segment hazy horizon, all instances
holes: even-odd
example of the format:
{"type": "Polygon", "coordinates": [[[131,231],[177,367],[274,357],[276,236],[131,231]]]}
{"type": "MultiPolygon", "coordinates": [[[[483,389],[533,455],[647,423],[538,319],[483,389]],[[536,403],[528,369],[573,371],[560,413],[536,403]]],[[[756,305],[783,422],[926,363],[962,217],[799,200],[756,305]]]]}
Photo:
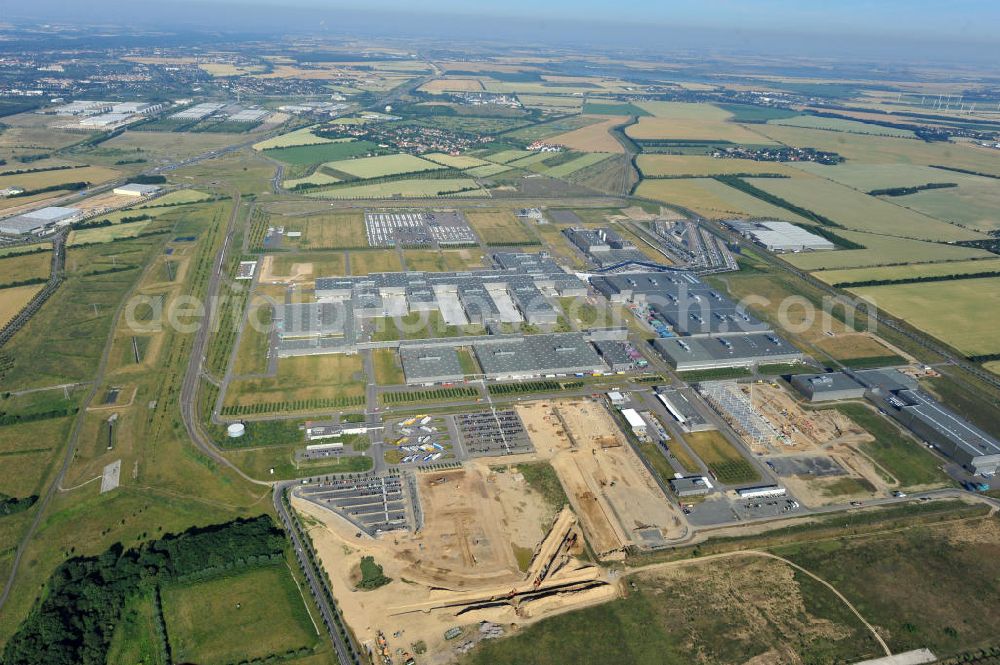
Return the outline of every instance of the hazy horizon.
{"type": "Polygon", "coordinates": [[[362,10],[319,0],[215,0],[208,2],[147,3],[101,0],[81,5],[60,0],[40,0],[29,5],[0,0],[4,20],[18,22],[85,23],[145,29],[217,31],[223,33],[290,34],[352,34],[383,37],[502,41],[512,44],[644,49],[659,52],[699,49],[711,53],[746,53],[863,60],[882,59],[898,63],[985,63],[1000,57],[1000,39],[991,28],[1000,16],[1000,7],[980,0],[965,0],[945,6],[929,2],[903,3],[897,0],[880,3],[850,0],[832,6],[772,0],[655,3],[645,0],[628,5],[624,14],[619,5],[591,0],[578,3],[557,0],[540,5],[522,0],[473,8],[453,0],[433,0],[418,11],[393,0],[378,0],[362,10]]]}

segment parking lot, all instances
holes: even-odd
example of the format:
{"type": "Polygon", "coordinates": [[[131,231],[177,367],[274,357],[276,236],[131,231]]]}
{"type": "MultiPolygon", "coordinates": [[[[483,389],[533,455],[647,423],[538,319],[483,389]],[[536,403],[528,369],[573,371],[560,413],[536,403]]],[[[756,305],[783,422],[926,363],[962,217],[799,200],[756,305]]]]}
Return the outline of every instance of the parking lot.
{"type": "Polygon", "coordinates": [[[368,242],[371,247],[401,247],[473,245],[477,242],[476,236],[462,214],[456,211],[400,211],[398,212],[365,212],[365,223],[368,242]]]}
{"type": "Polygon", "coordinates": [[[455,415],[455,423],[460,433],[466,453],[471,457],[507,455],[533,452],[534,450],[521,419],[513,409],[499,409],[455,415]]]}
{"type": "Polygon", "coordinates": [[[371,535],[378,532],[410,528],[403,479],[396,474],[382,477],[370,477],[355,479],[326,479],[314,485],[304,486],[295,490],[299,496],[340,514],[371,535]]]}

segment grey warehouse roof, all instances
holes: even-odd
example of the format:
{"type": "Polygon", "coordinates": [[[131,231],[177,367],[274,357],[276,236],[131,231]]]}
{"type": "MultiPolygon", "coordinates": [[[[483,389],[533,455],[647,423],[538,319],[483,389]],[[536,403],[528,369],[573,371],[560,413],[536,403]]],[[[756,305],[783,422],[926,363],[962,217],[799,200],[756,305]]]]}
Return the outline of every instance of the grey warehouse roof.
{"type": "Polygon", "coordinates": [[[607,369],[594,349],[587,341],[583,333],[529,335],[497,343],[476,344],[474,348],[479,363],[487,377],[494,378],[526,377],[549,373],[574,373],[600,371],[607,369]]]}
{"type": "Polygon", "coordinates": [[[751,333],[713,336],[709,337],[661,338],[654,340],[653,345],[669,363],[680,370],[703,369],[752,365],[763,361],[774,362],[797,360],[804,356],[801,352],[786,341],[774,333],[751,333]]]}
{"type": "Polygon", "coordinates": [[[399,351],[404,373],[407,383],[427,383],[460,380],[464,375],[456,350],[453,346],[437,345],[433,346],[401,346],[399,351]]]}

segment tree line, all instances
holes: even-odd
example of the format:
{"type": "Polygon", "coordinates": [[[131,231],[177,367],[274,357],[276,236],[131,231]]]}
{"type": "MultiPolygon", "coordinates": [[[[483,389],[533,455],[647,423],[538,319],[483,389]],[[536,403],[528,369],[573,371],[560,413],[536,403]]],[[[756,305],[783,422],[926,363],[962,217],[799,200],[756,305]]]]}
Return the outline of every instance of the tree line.
{"type": "Polygon", "coordinates": [[[284,555],[285,537],[269,517],[263,515],[252,519],[240,519],[223,524],[191,529],[177,535],[169,535],[126,550],[119,542],[98,556],[72,558],[61,564],[51,575],[45,591],[5,647],[2,660],[7,665],[104,665],[115,627],[119,623],[125,603],[133,594],[165,582],[183,579],[197,579],[216,571],[223,572],[235,567],[266,564],[284,555]]]}

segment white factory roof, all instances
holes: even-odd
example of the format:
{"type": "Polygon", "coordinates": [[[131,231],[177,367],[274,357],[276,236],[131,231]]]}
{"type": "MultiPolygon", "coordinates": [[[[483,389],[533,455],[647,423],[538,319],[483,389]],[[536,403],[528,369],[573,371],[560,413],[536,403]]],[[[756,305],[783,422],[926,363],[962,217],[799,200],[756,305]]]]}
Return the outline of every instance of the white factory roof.
{"type": "Polygon", "coordinates": [[[141,196],[146,196],[158,192],[161,188],[158,186],[149,184],[129,183],[128,184],[114,188],[113,193],[118,194],[137,194],[141,196]]]}
{"type": "Polygon", "coordinates": [[[622,416],[623,415],[631,428],[635,429],[638,428],[646,428],[646,423],[636,410],[631,408],[621,409],[622,416]]]}
{"type": "Polygon", "coordinates": [[[796,225],[786,222],[776,221],[760,222],[759,227],[750,231],[753,236],[761,243],[768,247],[787,247],[834,248],[833,243],[796,225]]]}

